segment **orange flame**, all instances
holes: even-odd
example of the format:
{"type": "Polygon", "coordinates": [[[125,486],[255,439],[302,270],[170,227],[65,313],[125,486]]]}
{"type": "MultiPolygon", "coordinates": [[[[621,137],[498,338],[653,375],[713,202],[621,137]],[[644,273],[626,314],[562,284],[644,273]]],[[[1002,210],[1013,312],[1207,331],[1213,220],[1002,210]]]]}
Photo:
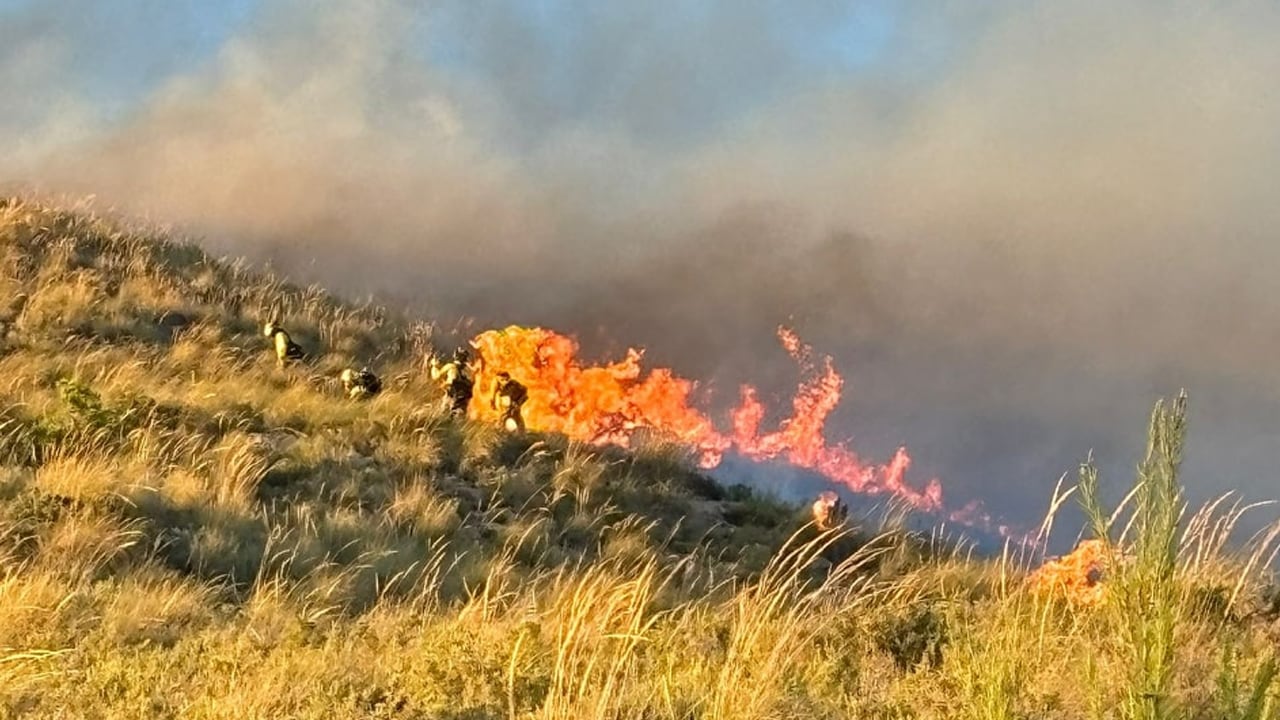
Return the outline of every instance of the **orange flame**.
{"type": "Polygon", "coordinates": [[[752,386],[742,387],[740,404],[730,415],[732,430],[723,434],[707,415],[690,404],[696,383],[676,376],[670,369],[658,368],[645,373],[641,367],[642,352],[631,348],[622,361],[596,366],[584,366],[577,360],[578,345],[573,339],[547,329],[514,326],[482,333],[470,342],[481,355],[470,413],[476,419],[496,421],[501,415],[488,404],[499,372],[506,371],[529,390],[523,415],[529,430],[557,432],[582,441],[627,446],[638,429],[659,433],[698,450],[703,468],[716,467],[729,449],[755,460],[782,458],[796,466],[817,471],[861,493],[894,495],[917,508],[934,511],[942,508],[942,485],[934,478],[922,491],[906,484],[905,475],[912,461],[903,447],[885,465],[869,465],[844,444],[828,445],[823,434],[826,420],[840,400],[843,383],[829,356],[815,364],[811,350],[790,329],[778,329],[782,345],[801,367],[802,380],[791,403],[791,415],[770,432],[760,432],[767,411],[752,386]]]}
{"type": "Polygon", "coordinates": [[[479,419],[496,420],[501,416],[486,400],[491,397],[498,372],[505,371],[530,391],[522,412],[528,429],[560,433],[579,440],[627,446],[636,429],[651,428],[698,449],[703,454],[704,464],[715,465],[728,445],[706,417],[690,406],[689,399],[694,383],[676,377],[667,369],[657,369],[641,380],[640,351],[630,349],[625,360],[601,366],[583,367],[576,360],[578,345],[573,339],[545,329],[513,326],[502,331],[487,331],[471,341],[481,358],[470,414],[479,419]]]}
{"type": "Polygon", "coordinates": [[[1073,552],[1056,560],[1047,561],[1028,578],[1032,590],[1039,593],[1060,594],[1070,602],[1085,606],[1094,606],[1102,602],[1104,589],[1102,581],[1105,564],[1105,547],[1101,541],[1092,539],[1081,542],[1073,552]]]}

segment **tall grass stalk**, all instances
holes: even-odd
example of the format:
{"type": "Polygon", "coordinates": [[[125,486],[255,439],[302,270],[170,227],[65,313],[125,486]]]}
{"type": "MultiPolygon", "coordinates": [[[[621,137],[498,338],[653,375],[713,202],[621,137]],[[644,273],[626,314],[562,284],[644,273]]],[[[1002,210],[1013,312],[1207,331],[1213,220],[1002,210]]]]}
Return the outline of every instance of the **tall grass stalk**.
{"type": "Polygon", "coordinates": [[[1093,533],[1104,542],[1108,552],[1106,611],[1115,645],[1124,662],[1126,675],[1118,711],[1126,720],[1163,720],[1174,716],[1170,695],[1179,625],[1180,591],[1178,572],[1178,524],[1184,510],[1179,474],[1186,432],[1187,396],[1183,391],[1170,406],[1158,401],[1151,415],[1145,457],[1140,463],[1132,495],[1132,514],[1118,540],[1112,538],[1116,517],[1105,512],[1100,496],[1098,472],[1091,459],[1080,468],[1080,499],[1093,533]]]}

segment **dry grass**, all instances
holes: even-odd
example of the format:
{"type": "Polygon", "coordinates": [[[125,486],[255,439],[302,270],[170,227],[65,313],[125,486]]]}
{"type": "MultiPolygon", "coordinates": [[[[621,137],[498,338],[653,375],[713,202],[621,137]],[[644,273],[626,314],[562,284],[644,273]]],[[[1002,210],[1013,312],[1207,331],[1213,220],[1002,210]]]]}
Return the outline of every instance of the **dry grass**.
{"type": "Polygon", "coordinates": [[[427,479],[416,477],[396,488],[394,498],[388,509],[388,515],[391,521],[421,537],[435,539],[444,538],[458,526],[460,519],[458,511],[459,503],[457,499],[446,497],[432,486],[427,479]]]}
{"type": "Polygon", "coordinates": [[[1275,648],[1280,610],[1271,572],[1280,542],[1280,524],[1240,539],[1242,517],[1267,510],[1225,497],[1194,513],[1181,506],[1176,461],[1180,433],[1163,414],[1143,476],[1122,513],[1097,513],[1094,531],[1112,542],[1109,599],[1094,609],[1030,591],[1023,579],[1044,549],[1012,548],[1003,558],[979,559],[952,543],[903,531],[891,512],[859,533],[816,533],[795,509],[758,496],[728,496],[691,472],[686,450],[643,442],[630,455],[586,447],[554,437],[513,438],[486,425],[455,421],[421,371],[433,330],[376,307],[347,305],[314,288],[299,288],[91,213],[11,199],[0,207],[0,289],[17,301],[0,308],[0,320],[11,326],[0,360],[0,718],[699,718],[1273,718],[1277,712],[1275,648]],[[278,371],[259,336],[260,319],[276,313],[312,356],[307,365],[278,371]],[[373,402],[352,403],[336,389],[336,370],[350,363],[374,363],[388,384],[373,402]]]}

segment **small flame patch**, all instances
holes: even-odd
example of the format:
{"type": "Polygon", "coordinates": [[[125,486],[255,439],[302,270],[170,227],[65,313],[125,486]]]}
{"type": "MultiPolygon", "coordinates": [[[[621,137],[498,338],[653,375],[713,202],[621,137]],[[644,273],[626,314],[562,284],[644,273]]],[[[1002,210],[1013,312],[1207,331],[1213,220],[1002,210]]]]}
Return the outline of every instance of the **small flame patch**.
{"type": "Polygon", "coordinates": [[[1062,595],[1071,603],[1083,606],[1095,606],[1102,602],[1104,595],[1105,546],[1099,539],[1084,540],[1068,555],[1047,562],[1039,568],[1027,579],[1033,592],[1062,595]]]}

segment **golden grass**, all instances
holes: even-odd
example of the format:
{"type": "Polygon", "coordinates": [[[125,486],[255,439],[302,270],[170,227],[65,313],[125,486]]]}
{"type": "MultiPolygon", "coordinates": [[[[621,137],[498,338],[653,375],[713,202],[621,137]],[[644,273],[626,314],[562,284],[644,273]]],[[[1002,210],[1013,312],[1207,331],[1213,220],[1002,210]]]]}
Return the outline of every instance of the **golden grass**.
{"type": "MultiPolygon", "coordinates": [[[[649,441],[627,457],[550,437],[514,438],[490,426],[451,419],[420,370],[433,330],[375,307],[346,305],[315,288],[300,288],[90,213],[14,199],[0,205],[0,287],[22,300],[0,369],[0,718],[640,718],[761,720],[779,718],[1276,718],[1275,648],[1280,607],[1273,576],[1280,524],[1241,539],[1248,517],[1268,510],[1227,495],[1193,513],[1172,501],[1176,463],[1158,462],[1133,497],[1097,529],[1114,543],[1112,573],[1123,579],[1134,548],[1173,548],[1156,575],[1138,573],[1118,585],[1125,600],[1085,608],[1033,591],[1024,579],[1045,548],[1011,548],[999,559],[980,558],[961,545],[904,531],[892,507],[858,534],[818,533],[792,508],[752,496],[766,521],[747,527],[724,521],[726,504],[682,487],[688,451],[649,441]],[[308,364],[279,371],[259,335],[260,318],[277,313],[313,356],[308,364]],[[354,363],[375,363],[388,387],[375,401],[354,404],[336,390],[335,370],[354,363]],[[170,311],[194,321],[174,334],[153,323],[170,311]],[[1138,714],[1143,686],[1162,693],[1153,714],[1138,714]],[[1163,620],[1134,603],[1157,587],[1163,620]]],[[[1053,496],[1046,532],[1071,489],[1053,496]]]]}
{"type": "Polygon", "coordinates": [[[52,458],[36,470],[34,485],[43,493],[73,501],[93,503],[123,496],[147,481],[147,469],[121,458],[96,457],[92,455],[80,456],[69,454],[52,458]]]}
{"type": "Polygon", "coordinates": [[[444,538],[457,527],[460,521],[458,510],[459,502],[455,499],[446,497],[431,486],[429,481],[420,477],[416,477],[396,488],[394,498],[388,510],[390,520],[419,536],[433,539],[444,538]]]}

